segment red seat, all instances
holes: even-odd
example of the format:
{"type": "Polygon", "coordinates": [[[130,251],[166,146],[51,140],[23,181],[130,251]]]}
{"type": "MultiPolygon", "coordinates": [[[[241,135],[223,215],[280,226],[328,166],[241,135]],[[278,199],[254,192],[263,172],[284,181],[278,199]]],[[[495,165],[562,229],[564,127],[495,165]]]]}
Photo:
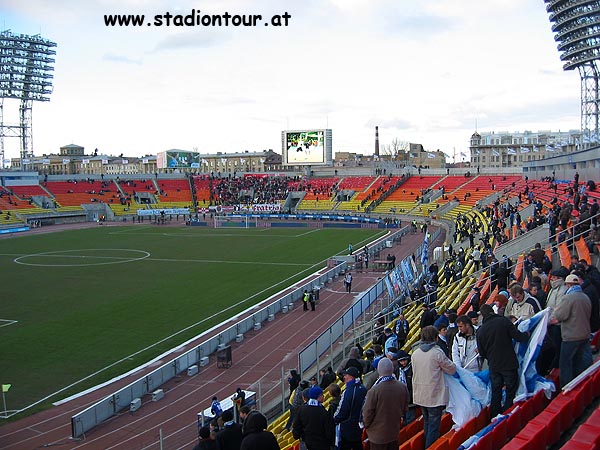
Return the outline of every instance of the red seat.
{"type": "Polygon", "coordinates": [[[506,436],[509,440],[516,436],[522,427],[521,420],[521,415],[522,413],[520,408],[515,408],[509,416],[505,421],[507,422],[507,431],[506,436]]]}
{"type": "Polygon", "coordinates": [[[508,426],[507,419],[503,419],[498,425],[496,425],[493,429],[491,433],[493,440],[493,450],[499,449],[506,443],[507,439],[508,426]]]}
{"type": "Polygon", "coordinates": [[[549,446],[556,444],[559,440],[561,435],[561,420],[560,415],[551,411],[545,410],[532,420],[532,423],[537,423],[545,426],[546,436],[546,444],[549,446]]]}
{"type": "Polygon", "coordinates": [[[472,450],[492,450],[499,449],[502,444],[498,445],[494,438],[493,433],[489,432],[481,437],[472,448],[472,450]]]}
{"type": "Polygon", "coordinates": [[[540,390],[531,398],[533,409],[533,415],[534,417],[538,415],[548,405],[549,401],[545,394],[544,390],[540,390]]]}
{"type": "Polygon", "coordinates": [[[560,429],[561,433],[570,428],[574,420],[573,413],[573,409],[574,401],[573,397],[564,395],[565,394],[559,394],[550,404],[545,410],[546,411],[552,412],[558,415],[560,419],[560,429]]]}
{"type": "Polygon", "coordinates": [[[591,400],[590,396],[586,394],[586,390],[584,386],[580,385],[575,389],[564,394],[573,398],[573,410],[572,414],[574,418],[581,416],[584,410],[587,405],[591,400]]]}
{"type": "Polygon", "coordinates": [[[596,370],[596,371],[592,378],[592,384],[594,392],[593,393],[594,397],[600,397],[600,370],[596,370]]]}
{"type": "Polygon", "coordinates": [[[538,449],[534,449],[530,446],[529,445],[529,441],[526,440],[522,438],[516,437],[512,439],[507,443],[507,444],[502,447],[502,450],[540,450],[538,449]]]}
{"type": "Polygon", "coordinates": [[[571,440],[561,447],[561,450],[596,450],[597,446],[593,443],[582,443],[577,441],[571,440]]]}
{"type": "Polygon", "coordinates": [[[446,433],[435,441],[429,448],[431,450],[450,450],[449,441],[449,434],[451,433],[446,433]]]}
{"type": "Polygon", "coordinates": [[[533,449],[543,449],[547,447],[546,438],[546,424],[542,424],[538,422],[530,421],[517,435],[518,438],[524,438],[529,442],[533,449]]]}
{"type": "Polygon", "coordinates": [[[600,424],[597,425],[586,422],[578,428],[572,438],[572,440],[583,443],[592,443],[599,447],[600,443],[600,424]]]}

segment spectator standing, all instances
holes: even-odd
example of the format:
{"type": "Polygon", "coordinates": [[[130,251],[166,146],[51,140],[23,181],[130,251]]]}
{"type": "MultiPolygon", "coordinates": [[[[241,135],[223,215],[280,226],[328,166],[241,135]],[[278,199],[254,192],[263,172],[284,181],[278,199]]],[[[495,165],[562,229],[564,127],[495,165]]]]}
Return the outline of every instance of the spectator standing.
{"type": "MultiPolygon", "coordinates": [[[[566,294],[567,288],[565,284],[565,279],[567,275],[566,270],[561,269],[550,271],[550,291],[549,291],[546,305],[550,309],[551,313],[558,308],[566,294]]],[[[547,334],[554,348],[554,357],[551,364],[552,368],[559,368],[560,353],[562,341],[561,334],[561,325],[549,323],[547,334]]]]}
{"type": "Polygon", "coordinates": [[[504,313],[505,317],[513,316],[519,319],[524,320],[532,317],[535,313],[535,309],[530,302],[527,301],[526,294],[521,285],[515,284],[510,289],[511,298],[510,297],[504,313]]]}
{"type": "Polygon", "coordinates": [[[519,364],[513,346],[513,339],[523,343],[528,340],[529,334],[520,332],[508,318],[495,314],[490,305],[485,304],[480,307],[484,322],[476,333],[477,348],[480,356],[488,361],[489,366],[492,395],[491,400],[491,417],[494,417],[511,406],[518,387],[518,372],[519,364]],[[506,396],[504,405],[501,404],[503,386],[506,386],[506,396]]]}
{"type": "Polygon", "coordinates": [[[211,430],[207,427],[202,427],[199,431],[199,443],[192,450],[217,450],[217,445],[215,440],[211,436],[211,430]]]}
{"type": "Polygon", "coordinates": [[[473,308],[471,309],[477,313],[479,313],[480,306],[481,300],[480,288],[478,287],[473,287],[473,293],[469,300],[469,304],[473,308]]]}
{"type": "Polygon", "coordinates": [[[390,360],[383,359],[378,362],[377,370],[379,377],[372,388],[368,391],[362,411],[363,421],[369,439],[371,450],[397,450],[399,445],[398,440],[398,435],[401,425],[402,419],[408,408],[409,397],[408,390],[405,384],[397,380],[392,374],[393,366],[390,360]]]}
{"type": "Polygon", "coordinates": [[[295,390],[298,386],[301,380],[301,378],[296,369],[291,369],[287,381],[288,381],[290,394],[291,395],[295,390]]]}
{"type": "Polygon", "coordinates": [[[211,407],[210,410],[214,417],[214,419],[218,419],[221,415],[223,411],[221,405],[216,396],[215,395],[212,399],[211,407]]]}
{"type": "Polygon", "coordinates": [[[330,384],[335,382],[336,380],[336,376],[333,370],[330,366],[325,369],[320,369],[321,380],[319,385],[323,390],[327,389],[330,384]]]}
{"type": "Polygon", "coordinates": [[[591,302],[586,294],[582,291],[579,278],[572,274],[566,277],[565,283],[567,287],[567,292],[560,306],[552,313],[551,324],[560,324],[561,328],[562,342],[559,363],[561,388],[566,385],[592,364],[592,355],[589,341],[590,329],[591,302]]]}
{"type": "Polygon", "coordinates": [[[349,352],[348,357],[342,360],[336,371],[336,373],[342,381],[344,376],[344,371],[351,367],[357,368],[359,379],[362,375],[363,366],[360,361],[359,351],[358,347],[352,347],[349,352]]]}
{"type": "Polygon", "coordinates": [[[290,431],[294,419],[297,412],[302,404],[304,403],[302,397],[302,392],[309,387],[309,382],[303,379],[295,390],[290,396],[289,405],[290,403],[290,415],[288,421],[285,426],[286,431],[290,431]]]}
{"type": "Polygon", "coordinates": [[[432,445],[439,437],[442,412],[447,404],[449,396],[443,376],[444,372],[453,376],[456,370],[455,364],[445,356],[441,348],[435,344],[439,331],[433,326],[427,326],[421,330],[421,344],[414,352],[412,356],[413,374],[413,402],[421,407],[424,419],[425,449],[432,445]]]}
{"type": "Polygon", "coordinates": [[[429,305],[425,304],[422,305],[423,308],[423,312],[420,321],[420,327],[423,328],[430,325],[432,326],[434,323],[436,319],[436,314],[435,309],[431,308],[429,305]]]}
{"type": "Polygon", "coordinates": [[[242,433],[242,425],[237,423],[234,421],[233,412],[230,410],[226,410],[221,415],[221,419],[223,422],[223,428],[217,433],[216,438],[217,448],[220,450],[240,450],[243,436],[242,433]]]}
{"type": "Polygon", "coordinates": [[[341,399],[341,388],[337,383],[333,383],[328,386],[327,390],[331,397],[329,401],[329,405],[328,412],[330,416],[332,421],[341,399]]]}
{"type": "Polygon", "coordinates": [[[348,271],[347,271],[344,278],[344,283],[346,288],[346,292],[349,293],[351,293],[352,283],[353,279],[352,274],[348,271]]]}
{"type": "Polygon", "coordinates": [[[391,328],[385,328],[384,331],[386,338],[385,336],[384,350],[384,354],[386,354],[390,352],[389,348],[393,347],[397,349],[398,347],[398,341],[397,337],[393,332],[391,328]]]}
{"type": "Polygon", "coordinates": [[[475,329],[469,317],[464,315],[458,317],[456,321],[459,332],[456,336],[452,348],[452,359],[456,366],[463,368],[472,372],[478,372],[480,369],[478,359],[479,354],[477,348],[476,336],[475,329]]]}
{"type": "Polygon", "coordinates": [[[340,400],[340,403],[334,415],[334,421],[336,425],[336,443],[339,450],[362,450],[362,443],[361,441],[362,431],[359,425],[361,418],[361,413],[367,390],[361,383],[359,370],[355,367],[349,367],[343,374],[343,380],[345,384],[345,389],[340,400]]]}
{"type": "Polygon", "coordinates": [[[398,348],[402,348],[404,345],[408,336],[410,330],[410,326],[408,321],[403,314],[400,314],[396,322],[395,328],[395,332],[398,340],[398,348]]]}
{"type": "Polygon", "coordinates": [[[310,388],[308,395],[309,399],[307,403],[301,406],[294,421],[292,430],[294,438],[300,439],[305,443],[307,450],[330,450],[335,438],[334,427],[333,421],[328,412],[322,404],[323,398],[323,391],[319,386],[314,386],[310,388]]]}
{"type": "Polygon", "coordinates": [[[236,392],[232,398],[233,404],[237,407],[235,408],[239,411],[240,408],[245,405],[245,399],[246,393],[239,386],[236,390],[236,392]]]}
{"type": "Polygon", "coordinates": [[[244,436],[241,445],[240,450],[280,450],[276,437],[271,432],[267,430],[268,423],[266,417],[258,411],[251,411],[246,418],[244,422],[244,436]]]}

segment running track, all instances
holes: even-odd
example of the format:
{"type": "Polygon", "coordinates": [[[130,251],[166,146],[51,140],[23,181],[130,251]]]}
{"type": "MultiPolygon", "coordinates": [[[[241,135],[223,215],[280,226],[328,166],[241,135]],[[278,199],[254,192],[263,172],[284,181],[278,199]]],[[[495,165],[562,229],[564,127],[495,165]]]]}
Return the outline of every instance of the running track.
{"type": "MultiPolygon", "coordinates": [[[[261,330],[246,333],[241,343],[232,343],[233,365],[230,369],[217,369],[213,356],[208,366],[202,368],[197,376],[188,377],[185,373],[162,386],[166,397],[154,403],[146,395],[143,399],[143,406],[133,414],[125,410],[89,432],[79,440],[71,439],[71,416],[153,369],[147,368],[113,384],[61,405],[0,427],[0,449],[24,450],[54,447],[62,449],[159,449],[159,436],[162,431],[164,449],[191,449],[197,442],[197,413],[209,406],[214,394],[220,399],[231,396],[237,387],[257,391],[259,382],[263,398],[274,400],[281,397],[281,373],[297,366],[297,353],[321,333],[349,307],[356,295],[376,283],[382,273],[365,271],[353,274],[352,294],[346,293],[340,277],[321,290],[319,303],[315,312],[304,312],[300,304],[286,315],[279,314],[273,322],[264,322],[261,330]]],[[[423,240],[423,235],[419,233],[403,237],[402,244],[385,251],[396,255],[398,262],[409,255],[423,240]]],[[[177,356],[178,352],[155,364],[160,365],[177,356]]],[[[181,352],[197,345],[204,338],[181,349],[181,352]]],[[[429,248],[440,245],[444,238],[439,238],[429,248]]],[[[232,323],[223,323],[223,329],[232,323]]]]}

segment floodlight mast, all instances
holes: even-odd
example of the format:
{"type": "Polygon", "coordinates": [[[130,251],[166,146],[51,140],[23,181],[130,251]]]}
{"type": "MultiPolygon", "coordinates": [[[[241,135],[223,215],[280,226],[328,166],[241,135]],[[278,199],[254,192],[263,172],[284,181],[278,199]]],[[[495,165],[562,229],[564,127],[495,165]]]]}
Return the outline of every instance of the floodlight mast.
{"type": "Polygon", "coordinates": [[[57,44],[38,35],[13,34],[8,30],[0,32],[0,165],[4,166],[4,137],[20,137],[20,153],[22,170],[33,155],[32,134],[32,106],[34,101],[49,101],[52,90],[53,66],[55,59],[51,57],[57,53],[54,49],[57,44]],[[19,125],[8,125],[4,123],[4,99],[15,99],[20,100],[19,115],[19,125]]]}
{"type": "Polygon", "coordinates": [[[599,92],[600,87],[599,78],[598,61],[600,57],[600,0],[544,0],[555,37],[555,41],[559,42],[558,49],[562,53],[559,58],[565,62],[562,69],[567,70],[578,69],[581,81],[581,130],[583,141],[583,147],[589,147],[591,143],[600,143],[599,124],[600,99],[599,92]]]}

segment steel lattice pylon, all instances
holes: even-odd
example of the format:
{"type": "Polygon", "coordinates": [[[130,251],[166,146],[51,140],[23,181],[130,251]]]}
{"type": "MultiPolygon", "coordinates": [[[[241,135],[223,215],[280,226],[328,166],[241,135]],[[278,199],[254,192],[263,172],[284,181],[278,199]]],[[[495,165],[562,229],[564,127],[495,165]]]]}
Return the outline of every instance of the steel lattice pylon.
{"type": "Polygon", "coordinates": [[[57,44],[38,35],[32,36],[20,34],[14,34],[8,30],[0,32],[0,165],[4,165],[4,137],[19,137],[21,146],[21,167],[24,168],[25,161],[33,155],[32,140],[32,106],[34,101],[49,101],[49,96],[52,91],[53,65],[55,61],[52,57],[56,53],[53,49],[57,44]],[[15,99],[20,101],[18,125],[9,125],[4,123],[4,99],[15,99]]]}
{"type": "Polygon", "coordinates": [[[559,43],[557,48],[561,52],[560,59],[565,62],[562,69],[567,70],[578,69],[581,81],[581,130],[585,146],[592,142],[599,142],[600,138],[598,118],[600,107],[598,59],[600,59],[600,0],[544,0],[555,37],[555,41],[559,43]]]}

